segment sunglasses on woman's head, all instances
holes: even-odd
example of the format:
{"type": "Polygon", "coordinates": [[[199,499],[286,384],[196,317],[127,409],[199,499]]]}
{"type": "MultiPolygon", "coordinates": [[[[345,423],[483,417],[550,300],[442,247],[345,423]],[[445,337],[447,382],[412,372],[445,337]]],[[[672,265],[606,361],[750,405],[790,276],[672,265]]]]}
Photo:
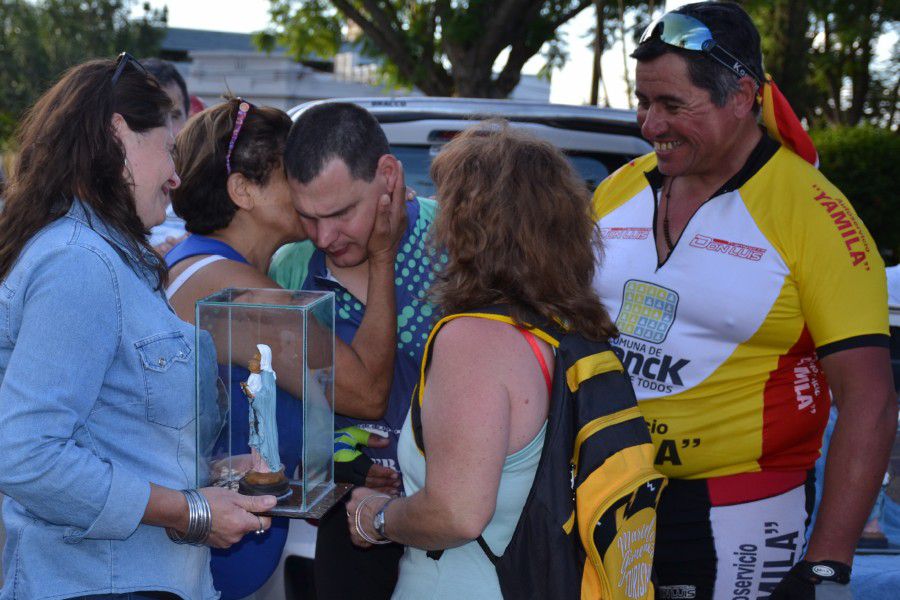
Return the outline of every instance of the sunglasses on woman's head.
{"type": "Polygon", "coordinates": [[[121,52],[118,56],[116,62],[116,68],[111,79],[111,86],[114,87],[124,71],[125,67],[130,63],[140,70],[144,75],[149,75],[149,73],[146,69],[140,62],[127,52],[121,52]]]}
{"type": "Polygon", "coordinates": [[[698,20],[692,17],[678,13],[670,12],[655,20],[649,25],[640,38],[639,45],[646,42],[655,36],[668,45],[688,50],[702,52],[730,70],[739,78],[750,76],[760,87],[762,83],[757,75],[725,48],[717,43],[708,27],[698,20]]]}

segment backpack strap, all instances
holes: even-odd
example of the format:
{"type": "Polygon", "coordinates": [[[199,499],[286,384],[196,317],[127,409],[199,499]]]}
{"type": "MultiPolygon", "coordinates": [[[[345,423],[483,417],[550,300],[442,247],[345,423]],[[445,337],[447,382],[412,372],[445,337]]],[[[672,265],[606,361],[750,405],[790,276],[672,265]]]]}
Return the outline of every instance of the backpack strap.
{"type": "MultiPolygon", "coordinates": [[[[438,332],[447,322],[460,317],[482,318],[506,323],[518,329],[529,344],[540,366],[548,388],[548,393],[552,393],[552,377],[535,338],[539,338],[555,348],[559,346],[560,332],[549,326],[549,332],[526,323],[530,328],[523,328],[510,316],[506,306],[499,305],[476,311],[449,315],[439,320],[433,327],[426,342],[420,372],[419,381],[412,394],[410,416],[414,440],[420,453],[425,455],[421,421],[421,409],[425,385],[425,376],[430,363],[433,350],[433,342],[438,332]]],[[[499,559],[492,551],[480,534],[475,540],[491,563],[495,564],[499,559]]],[[[445,550],[433,550],[426,552],[426,556],[434,560],[439,560],[445,550]]]]}
{"type": "MultiPolygon", "coordinates": [[[[540,367],[547,386],[548,396],[552,396],[552,378],[546,362],[536,340],[536,336],[529,330],[517,327],[530,346],[540,367]]],[[[495,555],[481,534],[476,541],[489,561],[495,566],[500,557],[495,555]]],[[[441,557],[439,553],[435,558],[428,556],[437,560],[441,557]]]]}
{"type": "MultiPolygon", "coordinates": [[[[426,373],[432,357],[434,340],[442,327],[447,323],[457,318],[466,317],[481,318],[506,323],[538,338],[547,343],[554,348],[558,348],[559,342],[563,334],[562,329],[554,324],[544,324],[540,327],[534,326],[530,323],[524,323],[530,327],[524,330],[510,315],[508,307],[504,305],[497,305],[487,308],[444,316],[433,326],[425,345],[419,375],[419,380],[412,393],[410,415],[414,441],[420,454],[425,455],[424,445],[421,422],[421,408],[424,395],[426,373]]],[[[537,348],[535,352],[542,363],[543,357],[537,348]]],[[[549,380],[549,373],[544,362],[545,377],[549,380]]],[[[536,343],[531,347],[536,349],[536,343]]]]}
{"type": "Polygon", "coordinates": [[[548,389],[548,395],[552,394],[552,378],[543,355],[536,341],[534,334],[525,329],[517,328],[522,334],[530,346],[537,360],[540,367],[548,389]]]}

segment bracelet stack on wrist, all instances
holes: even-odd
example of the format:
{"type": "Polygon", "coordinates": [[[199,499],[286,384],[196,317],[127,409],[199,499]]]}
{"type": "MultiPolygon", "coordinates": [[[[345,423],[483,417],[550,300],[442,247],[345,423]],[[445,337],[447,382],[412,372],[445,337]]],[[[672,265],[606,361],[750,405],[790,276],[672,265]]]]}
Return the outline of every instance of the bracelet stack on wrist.
{"type": "Polygon", "coordinates": [[[386,498],[389,503],[392,498],[390,496],[383,494],[373,494],[362,499],[357,507],[355,517],[355,523],[356,531],[362,539],[371,544],[378,545],[391,543],[391,540],[387,539],[378,540],[367,534],[361,526],[360,516],[363,508],[368,502],[375,498],[386,498]]]}
{"type": "Polygon", "coordinates": [[[173,542],[180,544],[201,545],[205,543],[211,532],[212,526],[210,505],[206,498],[196,489],[181,490],[187,501],[189,511],[188,528],[184,535],[172,528],[166,528],[167,535],[173,542]]]}

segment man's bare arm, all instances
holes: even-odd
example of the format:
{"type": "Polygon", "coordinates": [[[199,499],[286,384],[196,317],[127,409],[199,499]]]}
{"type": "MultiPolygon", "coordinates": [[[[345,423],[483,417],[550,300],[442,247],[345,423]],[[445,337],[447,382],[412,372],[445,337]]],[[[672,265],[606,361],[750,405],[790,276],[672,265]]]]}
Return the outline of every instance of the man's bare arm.
{"type": "Polygon", "coordinates": [[[851,564],[856,545],[884,476],[897,425],[897,404],[888,349],[879,347],[846,349],[824,357],[821,361],[838,410],[838,417],[827,456],[823,496],[806,555],[808,561],[833,560],[851,564]]]}

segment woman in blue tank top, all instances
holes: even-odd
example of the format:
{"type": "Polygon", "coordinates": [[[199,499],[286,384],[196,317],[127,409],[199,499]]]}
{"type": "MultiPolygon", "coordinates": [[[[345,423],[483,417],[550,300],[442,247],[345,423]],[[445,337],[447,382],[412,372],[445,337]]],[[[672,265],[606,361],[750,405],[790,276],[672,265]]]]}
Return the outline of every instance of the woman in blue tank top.
{"type": "MultiPolygon", "coordinates": [[[[399,442],[399,458],[407,497],[395,499],[363,487],[355,490],[347,508],[353,542],[362,547],[391,540],[407,545],[393,598],[420,600],[430,598],[498,599],[502,597],[496,572],[480,542],[494,555],[502,555],[512,536],[535,475],[544,440],[554,356],[550,346],[523,329],[490,319],[465,316],[439,323],[432,332],[432,354],[422,381],[421,426],[425,455],[416,446],[411,418],[407,417],[399,442]],[[427,556],[432,550],[443,550],[439,559],[427,556]]],[[[449,143],[435,159],[430,170],[438,190],[439,213],[433,227],[434,243],[447,253],[448,261],[438,272],[431,292],[444,317],[496,305],[505,305],[518,324],[525,313],[565,324],[599,340],[614,327],[591,287],[598,238],[590,212],[589,193],[564,156],[551,145],[497,122],[469,129],[449,143]]]]}
{"type": "MultiPolygon", "coordinates": [[[[236,97],[196,115],[178,135],[174,159],[183,183],[172,194],[172,206],[191,234],[165,255],[171,273],[167,294],[174,309],[183,320],[193,323],[195,302],[224,288],[279,288],[267,274],[272,256],[281,245],[307,239],[300,218],[291,203],[290,191],[282,166],[282,155],[291,121],[283,111],[270,107],[258,107],[236,97]]],[[[366,314],[352,346],[335,339],[335,411],[366,419],[385,411],[395,348],[394,269],[395,242],[406,228],[402,185],[394,198],[385,198],[370,241],[370,253],[384,253],[389,259],[375,262],[370,273],[366,314]]],[[[225,551],[214,551],[211,563],[214,581],[224,600],[242,598],[258,590],[276,569],[287,537],[289,520],[275,518],[268,532],[247,538],[225,551]]],[[[219,365],[220,371],[230,370],[233,396],[241,397],[240,384],[251,375],[247,368],[259,339],[232,345],[247,354],[232,357],[234,365],[219,365]]],[[[301,422],[302,405],[296,398],[300,391],[277,387],[275,401],[279,424],[301,422]]],[[[299,434],[282,431],[280,448],[286,474],[294,473],[301,455],[299,434]]],[[[396,487],[400,484],[395,471],[373,464],[366,482],[377,486],[396,487]]],[[[217,439],[219,447],[250,448],[249,428],[233,428],[230,439],[217,439]]],[[[233,403],[232,423],[249,423],[247,403],[233,403]]],[[[274,372],[280,372],[278,352],[272,356],[274,372]]]]}

